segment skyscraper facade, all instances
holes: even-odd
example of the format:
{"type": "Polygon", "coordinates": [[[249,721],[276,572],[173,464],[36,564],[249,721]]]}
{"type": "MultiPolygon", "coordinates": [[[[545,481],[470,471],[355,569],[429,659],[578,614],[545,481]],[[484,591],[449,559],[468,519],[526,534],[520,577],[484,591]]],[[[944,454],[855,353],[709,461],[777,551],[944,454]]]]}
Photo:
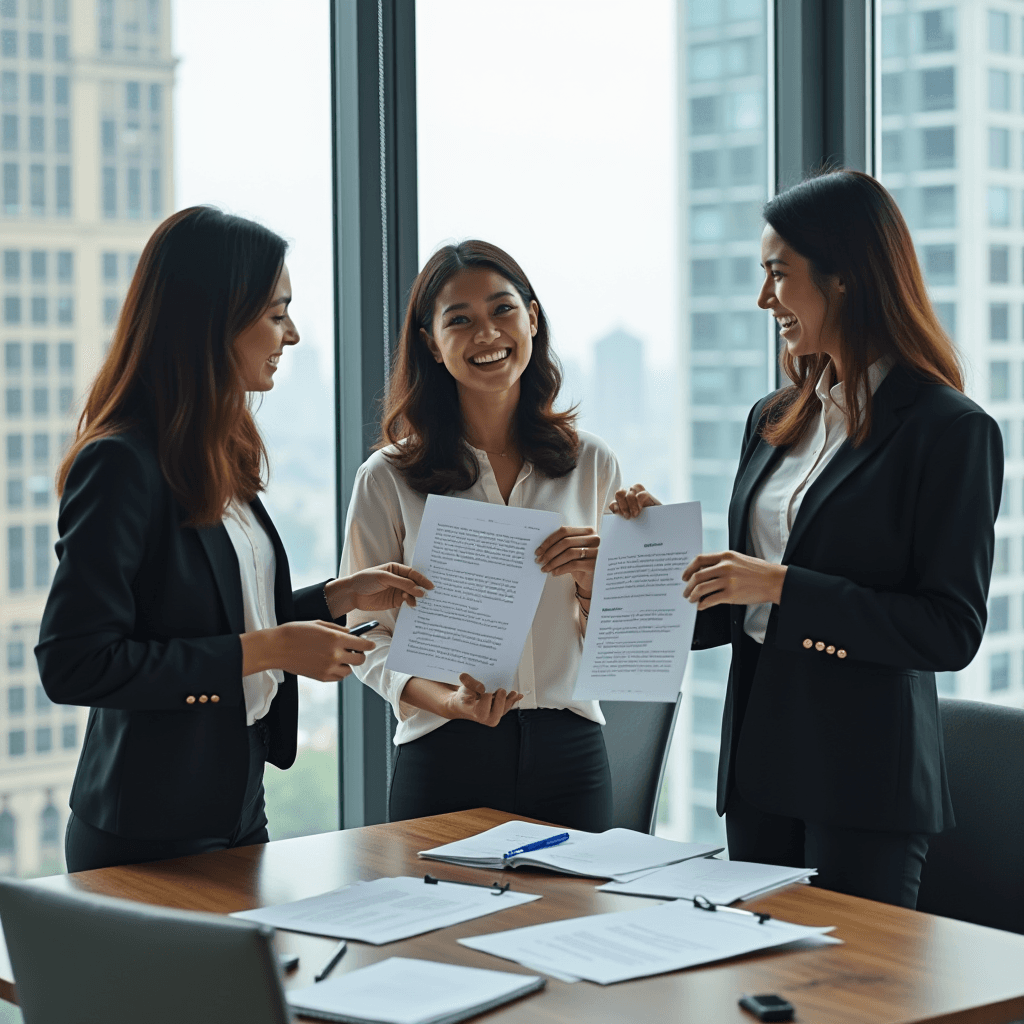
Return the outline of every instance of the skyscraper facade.
{"type": "Polygon", "coordinates": [[[68,797],[88,715],[83,709],[53,706],[41,688],[33,654],[42,610],[55,564],[57,502],[53,475],[74,431],[83,396],[109,342],[139,252],[156,224],[172,209],[172,158],[170,0],[0,0],[0,251],[2,255],[0,330],[3,352],[3,490],[0,496],[0,542],[3,554],[0,666],[0,873],[44,874],[61,869],[68,797]]]}

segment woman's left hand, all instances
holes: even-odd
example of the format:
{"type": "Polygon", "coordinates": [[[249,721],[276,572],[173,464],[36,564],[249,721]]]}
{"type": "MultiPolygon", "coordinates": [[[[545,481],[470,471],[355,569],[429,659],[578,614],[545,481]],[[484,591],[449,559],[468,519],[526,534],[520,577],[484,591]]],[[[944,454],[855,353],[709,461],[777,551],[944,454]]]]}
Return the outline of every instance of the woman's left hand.
{"type": "Polygon", "coordinates": [[[541,564],[541,570],[555,576],[570,573],[583,598],[589,598],[592,591],[597,552],[600,541],[599,535],[590,527],[569,527],[563,526],[546,538],[536,550],[536,561],[541,564]]]}
{"type": "Polygon", "coordinates": [[[366,611],[387,610],[406,604],[415,608],[417,598],[424,596],[426,590],[435,588],[433,584],[421,573],[401,563],[390,562],[365,569],[348,576],[330,581],[324,588],[332,617],[336,619],[356,608],[366,611]]]}
{"type": "Polygon", "coordinates": [[[690,601],[698,603],[698,610],[703,610],[720,604],[751,605],[780,602],[787,567],[729,550],[724,552],[698,555],[688,566],[681,577],[687,584],[683,593],[690,601]]]}

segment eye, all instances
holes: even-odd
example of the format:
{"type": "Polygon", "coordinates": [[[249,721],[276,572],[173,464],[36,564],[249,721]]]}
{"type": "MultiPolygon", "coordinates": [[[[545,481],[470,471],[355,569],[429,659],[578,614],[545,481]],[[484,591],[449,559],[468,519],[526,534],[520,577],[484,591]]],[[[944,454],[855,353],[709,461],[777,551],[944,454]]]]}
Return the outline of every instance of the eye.
{"type": "Polygon", "coordinates": [[[463,314],[457,314],[450,319],[446,325],[448,327],[464,324],[469,322],[467,317],[463,314]]]}
{"type": "Polygon", "coordinates": [[[286,315],[274,315],[272,318],[275,323],[282,323],[286,319],[286,315]]]}
{"type": "Polygon", "coordinates": [[[495,313],[498,314],[510,311],[516,308],[515,306],[509,303],[501,303],[495,308],[495,313]]]}

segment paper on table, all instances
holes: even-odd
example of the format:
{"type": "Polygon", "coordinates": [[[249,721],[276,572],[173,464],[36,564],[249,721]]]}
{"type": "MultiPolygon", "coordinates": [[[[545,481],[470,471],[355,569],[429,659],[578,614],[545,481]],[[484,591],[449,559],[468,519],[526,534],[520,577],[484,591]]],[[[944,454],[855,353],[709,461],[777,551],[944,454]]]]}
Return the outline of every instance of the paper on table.
{"type": "Polygon", "coordinates": [[[667,866],[629,882],[613,881],[598,888],[603,891],[665,899],[691,899],[698,894],[717,904],[725,904],[759,895],[776,888],[804,879],[817,873],[816,869],[786,867],[748,862],[699,858],[667,866]]]}
{"type": "Polygon", "coordinates": [[[435,585],[414,607],[401,607],[386,663],[386,668],[456,685],[463,671],[484,683],[489,693],[500,688],[512,689],[521,656],[547,578],[535,560],[534,551],[541,542],[561,525],[562,516],[556,513],[430,494],[427,498],[411,565],[428,576],[435,585]]]}
{"type": "Polygon", "coordinates": [[[833,929],[808,927],[772,919],[760,924],[756,918],[724,912],[709,912],[680,901],[637,910],[570,919],[457,940],[461,944],[511,961],[531,963],[534,970],[549,967],[555,972],[605,984],[672,971],[760,950],[810,940],[823,945],[839,942],[825,934],[833,929]]]}
{"type": "Polygon", "coordinates": [[[637,519],[627,520],[615,515],[604,515],[584,649],[573,696],[574,700],[597,699],[674,702],[680,690],[696,622],[696,606],[683,598],[682,572],[701,549],[702,528],[700,502],[647,507],[637,519]]]}
{"type": "Polygon", "coordinates": [[[722,847],[703,843],[681,843],[621,828],[611,829],[601,833],[592,833],[518,821],[509,821],[477,835],[420,853],[422,857],[471,866],[490,868],[533,866],[588,877],[627,880],[665,865],[693,857],[704,857],[721,851],[722,847]],[[558,845],[518,855],[506,861],[502,856],[511,850],[568,831],[569,840],[558,845]]]}
{"type": "Polygon", "coordinates": [[[284,904],[235,913],[231,916],[295,932],[356,940],[379,945],[460,923],[539,899],[537,895],[507,891],[499,896],[490,889],[451,883],[426,884],[422,878],[396,877],[356,883],[331,892],[284,904]]]}
{"type": "Polygon", "coordinates": [[[393,957],[307,987],[288,991],[285,996],[293,1009],[303,1014],[347,1021],[385,1022],[389,1024],[429,1024],[462,1020],[542,987],[544,982],[542,978],[416,959],[393,957]]]}

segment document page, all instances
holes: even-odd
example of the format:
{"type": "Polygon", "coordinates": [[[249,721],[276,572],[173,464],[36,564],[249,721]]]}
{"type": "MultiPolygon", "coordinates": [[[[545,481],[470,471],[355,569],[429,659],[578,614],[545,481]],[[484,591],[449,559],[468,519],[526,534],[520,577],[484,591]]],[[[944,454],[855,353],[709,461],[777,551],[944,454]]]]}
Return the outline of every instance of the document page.
{"type": "Polygon", "coordinates": [[[285,904],[235,913],[231,916],[301,933],[355,940],[380,945],[480,917],[535,900],[541,896],[508,891],[496,896],[493,889],[452,883],[427,884],[422,878],[396,877],[356,883],[334,891],[285,904]]]}
{"type": "Polygon", "coordinates": [[[577,700],[601,699],[635,701],[674,702],[680,690],[695,627],[696,607],[683,597],[682,571],[701,550],[702,524],[699,501],[646,508],[637,519],[629,520],[610,514],[603,516],[593,592],[581,664],[573,696],[577,700]]]}
{"type": "Polygon", "coordinates": [[[537,977],[409,958],[393,957],[307,987],[287,991],[286,996],[291,1008],[303,1014],[352,1021],[383,1022],[390,1024],[425,1024],[429,1022],[461,1020],[542,987],[545,981],[537,977]]]}
{"type": "Polygon", "coordinates": [[[820,943],[839,942],[824,935],[833,928],[805,927],[773,919],[762,924],[755,918],[723,911],[709,912],[678,901],[638,910],[581,917],[457,940],[460,944],[538,969],[606,984],[672,971],[760,950],[813,939],[820,943]]]}
{"type": "Polygon", "coordinates": [[[535,548],[562,524],[561,514],[437,495],[428,495],[411,565],[430,578],[436,588],[417,600],[417,608],[401,607],[386,664],[387,669],[457,685],[460,673],[467,672],[485,684],[488,692],[513,688],[516,670],[547,578],[535,560],[535,548]]]}

